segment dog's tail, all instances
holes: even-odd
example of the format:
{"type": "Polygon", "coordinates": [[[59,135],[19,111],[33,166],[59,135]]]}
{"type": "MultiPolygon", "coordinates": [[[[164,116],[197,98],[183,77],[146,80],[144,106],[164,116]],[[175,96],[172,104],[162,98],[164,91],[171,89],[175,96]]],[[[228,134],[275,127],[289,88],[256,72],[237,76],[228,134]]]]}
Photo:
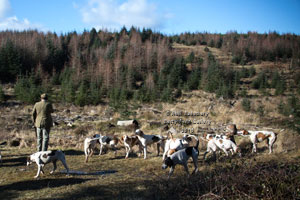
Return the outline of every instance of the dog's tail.
{"type": "Polygon", "coordinates": [[[113,138],[116,142],[116,144],[121,143],[119,144],[124,144],[123,138],[120,139],[118,136],[114,135],[113,138]]]}
{"type": "Polygon", "coordinates": [[[286,129],[282,129],[278,132],[274,132],[276,136],[285,130],[286,129]]]}
{"type": "Polygon", "coordinates": [[[124,143],[128,136],[126,135],[124,135],[120,138],[122,139],[119,139],[120,144],[124,144],[124,143]]]}

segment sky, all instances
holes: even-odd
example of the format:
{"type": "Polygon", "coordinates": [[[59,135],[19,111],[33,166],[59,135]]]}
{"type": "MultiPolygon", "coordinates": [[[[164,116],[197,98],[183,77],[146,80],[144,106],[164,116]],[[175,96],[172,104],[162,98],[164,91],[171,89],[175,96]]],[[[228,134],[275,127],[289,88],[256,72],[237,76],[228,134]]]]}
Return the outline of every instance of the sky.
{"type": "Polygon", "coordinates": [[[267,33],[271,31],[275,31],[281,34],[288,33],[300,34],[300,0],[0,0],[0,31],[11,30],[16,30],[20,31],[24,30],[33,29],[44,32],[54,32],[58,34],[63,34],[75,31],[80,32],[94,28],[98,30],[118,31],[124,26],[128,29],[133,26],[139,28],[149,28],[156,32],[171,35],[188,32],[193,33],[205,32],[214,33],[225,33],[233,31],[240,33],[246,33],[249,31],[261,33],[267,33]]]}

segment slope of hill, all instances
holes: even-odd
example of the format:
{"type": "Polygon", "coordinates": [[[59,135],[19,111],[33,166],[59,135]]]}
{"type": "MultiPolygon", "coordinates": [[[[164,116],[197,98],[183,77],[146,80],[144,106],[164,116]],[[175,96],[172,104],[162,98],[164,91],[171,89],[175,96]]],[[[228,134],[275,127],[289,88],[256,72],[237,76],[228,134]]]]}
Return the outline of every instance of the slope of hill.
{"type": "MultiPolygon", "coordinates": [[[[130,34],[126,32],[114,35],[107,33],[86,33],[82,35],[70,35],[70,41],[50,35],[44,37],[52,38],[56,60],[60,48],[58,44],[66,42],[79,57],[69,57],[67,63],[73,63],[72,67],[67,67],[58,74],[49,75],[41,68],[41,74],[47,76],[46,80],[34,79],[18,79],[35,86],[43,85],[50,94],[55,110],[53,117],[55,124],[51,131],[50,149],[63,149],[66,153],[67,160],[71,169],[81,172],[93,172],[115,170],[116,174],[109,174],[101,176],[89,175],[83,176],[73,175],[66,177],[60,173],[52,175],[44,174],[42,179],[36,181],[32,179],[36,171],[36,167],[25,168],[25,157],[35,151],[36,140],[31,120],[32,103],[25,103],[19,100],[13,83],[0,85],[6,97],[0,106],[0,142],[7,141],[7,145],[1,147],[3,163],[0,167],[3,175],[0,180],[0,197],[14,199],[36,199],[40,198],[73,199],[105,199],[113,197],[119,199],[167,199],[171,197],[185,199],[300,199],[299,188],[299,146],[300,142],[299,129],[299,67],[296,63],[298,58],[284,57],[279,54],[272,60],[273,47],[268,47],[270,60],[261,58],[246,61],[236,60],[243,46],[231,51],[226,50],[230,43],[229,35],[224,36],[224,43],[223,47],[208,44],[210,39],[200,40],[192,45],[186,45],[194,41],[182,38],[178,43],[169,43],[163,36],[155,35],[143,39],[139,33],[134,31],[130,34]],[[133,153],[131,158],[126,160],[124,146],[119,144],[118,156],[114,158],[110,151],[105,155],[92,157],[89,163],[84,163],[83,146],[84,139],[97,133],[121,136],[125,134],[132,135],[132,128],[117,126],[117,120],[136,119],[145,133],[167,135],[166,126],[175,128],[178,132],[175,137],[181,137],[186,133],[200,136],[206,132],[223,133],[226,125],[235,123],[238,129],[271,130],[279,134],[274,146],[274,155],[267,154],[266,143],[259,143],[259,154],[251,154],[251,145],[248,138],[236,137],[237,144],[242,148],[243,158],[231,157],[226,159],[222,154],[216,164],[211,165],[212,160],[203,161],[202,157],[207,144],[201,140],[199,157],[200,173],[186,180],[183,168],[178,167],[170,183],[166,183],[167,172],[161,170],[161,158],[154,155],[155,147],[149,148],[150,156],[148,160],[143,160],[133,153]],[[102,95],[96,96],[91,89],[95,80],[102,84],[95,86],[102,95]],[[73,82],[76,84],[71,92],[74,96],[68,97],[68,85],[73,82]],[[101,82],[93,75],[105,73],[105,81],[101,82]],[[89,50],[85,48],[89,40],[94,38],[89,50]],[[99,57],[88,56],[88,51],[93,51],[99,57]],[[90,99],[99,99],[94,106],[90,99]],[[150,93],[157,90],[159,95],[155,97],[155,93],[150,93]],[[125,68],[114,68],[110,66],[122,66],[125,68]],[[166,92],[170,97],[163,99],[166,92]],[[172,79],[171,74],[179,75],[172,79]],[[122,48],[125,54],[121,56],[122,48]],[[187,76],[181,76],[183,71],[187,76]],[[97,37],[101,42],[97,44],[97,37]],[[70,68],[75,71],[66,71],[70,68]]],[[[270,35],[264,37],[278,37],[278,42],[286,37],[291,37],[296,40],[299,36],[278,36],[270,35]]],[[[19,86],[27,93],[34,91],[19,86]]],[[[40,57],[48,58],[46,50],[40,57]]],[[[213,40],[216,45],[220,36],[213,40]]],[[[255,55],[251,48],[249,54],[255,55]]],[[[51,49],[51,41],[47,48],[51,49]]]]}

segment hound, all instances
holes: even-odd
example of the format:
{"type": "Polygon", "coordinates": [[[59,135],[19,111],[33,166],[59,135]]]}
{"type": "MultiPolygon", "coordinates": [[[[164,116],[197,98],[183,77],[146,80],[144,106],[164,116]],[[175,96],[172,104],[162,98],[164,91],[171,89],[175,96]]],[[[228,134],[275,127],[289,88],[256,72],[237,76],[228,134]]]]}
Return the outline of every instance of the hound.
{"type": "Polygon", "coordinates": [[[123,134],[122,140],[124,143],[126,153],[125,158],[128,158],[129,154],[132,150],[132,147],[136,145],[139,145],[139,149],[141,149],[141,145],[139,140],[137,136],[135,135],[130,136],[124,135],[123,134]]]}
{"type": "Polygon", "coordinates": [[[228,135],[214,134],[210,134],[204,133],[202,137],[200,137],[201,139],[207,142],[209,142],[209,141],[214,139],[217,138],[226,139],[230,139],[228,135]]]}
{"type": "Polygon", "coordinates": [[[266,142],[268,145],[269,150],[269,154],[271,154],[273,152],[272,148],[277,138],[276,133],[275,133],[271,131],[253,131],[241,130],[243,131],[238,131],[238,135],[246,136],[250,136],[250,139],[253,145],[252,152],[253,153],[255,153],[257,150],[257,143],[266,140],[266,142]]]}
{"type": "Polygon", "coordinates": [[[99,155],[102,155],[103,147],[105,146],[109,146],[113,149],[114,153],[115,157],[116,156],[117,150],[116,145],[118,144],[119,140],[117,136],[101,136],[101,134],[99,140],[100,146],[100,150],[99,155]]]}
{"type": "Polygon", "coordinates": [[[60,160],[66,169],[67,170],[67,174],[69,174],[69,169],[66,163],[65,156],[63,152],[59,150],[52,150],[48,151],[43,151],[37,152],[31,155],[27,158],[27,166],[28,166],[34,162],[38,165],[38,170],[36,176],[33,177],[35,178],[39,178],[41,171],[44,175],[43,166],[51,162],[53,163],[53,169],[50,173],[51,175],[55,171],[57,167],[56,164],[57,160],[60,160]]]}
{"type": "Polygon", "coordinates": [[[215,156],[216,151],[219,149],[223,151],[226,155],[227,156],[229,156],[228,152],[229,150],[232,154],[232,155],[236,153],[240,156],[241,156],[240,150],[234,142],[233,143],[230,139],[224,138],[216,137],[208,141],[207,146],[207,150],[204,154],[203,158],[205,159],[207,153],[213,153],[215,156]]]}
{"type": "Polygon", "coordinates": [[[88,161],[88,157],[93,155],[94,149],[95,149],[97,144],[99,144],[99,139],[100,135],[97,134],[95,135],[91,138],[86,138],[84,141],[84,145],[85,159],[86,164],[88,161]]]}
{"type": "Polygon", "coordinates": [[[191,142],[192,140],[193,137],[196,141],[198,141],[198,137],[194,135],[188,134],[184,134],[183,139],[184,140],[188,141],[186,142],[191,142]]]}
{"type": "Polygon", "coordinates": [[[188,142],[185,138],[179,139],[181,138],[173,138],[173,136],[171,132],[170,135],[171,138],[167,140],[165,146],[163,156],[163,161],[165,160],[166,156],[168,157],[174,153],[175,152],[188,146],[188,142]]]}
{"type": "Polygon", "coordinates": [[[234,136],[235,135],[237,134],[237,129],[235,124],[230,124],[226,126],[226,135],[228,138],[229,139],[234,143],[236,144],[236,142],[234,136]]]}
{"type": "Polygon", "coordinates": [[[157,145],[157,155],[159,155],[160,149],[159,149],[162,144],[163,146],[163,140],[165,140],[162,136],[156,135],[147,135],[143,133],[144,132],[139,129],[138,128],[135,132],[135,133],[140,141],[144,151],[144,159],[148,158],[147,157],[147,146],[156,143],[157,145]]]}
{"type": "Polygon", "coordinates": [[[237,133],[237,129],[235,124],[230,124],[228,125],[227,125],[225,129],[227,133],[234,135],[238,134],[237,133]]]}
{"type": "Polygon", "coordinates": [[[174,153],[169,157],[166,158],[163,163],[162,168],[163,169],[170,167],[169,175],[168,176],[168,181],[173,173],[177,164],[183,165],[187,174],[188,174],[189,177],[189,173],[187,163],[189,158],[192,157],[195,169],[194,170],[192,173],[193,174],[198,172],[198,158],[199,152],[198,148],[199,144],[199,140],[197,140],[197,142],[196,146],[192,147],[187,147],[178,151],[174,153]]]}
{"type": "Polygon", "coordinates": [[[185,148],[189,146],[190,142],[192,142],[192,140],[193,136],[195,140],[198,141],[198,138],[194,135],[185,134],[182,139],[174,139],[172,134],[171,132],[169,133],[171,138],[166,142],[165,149],[163,157],[163,159],[164,161],[167,153],[167,156],[169,156],[173,154],[175,152],[181,149],[185,148]]]}

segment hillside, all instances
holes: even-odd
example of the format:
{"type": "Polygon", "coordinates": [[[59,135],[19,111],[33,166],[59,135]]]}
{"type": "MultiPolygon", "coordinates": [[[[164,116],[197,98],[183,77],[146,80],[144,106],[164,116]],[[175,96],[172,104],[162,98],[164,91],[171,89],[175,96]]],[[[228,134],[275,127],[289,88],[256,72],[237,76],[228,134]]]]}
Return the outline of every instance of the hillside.
{"type": "MultiPolygon", "coordinates": [[[[194,134],[201,134],[216,130],[222,132],[226,124],[236,124],[239,129],[254,129],[265,128],[277,132],[281,131],[280,137],[287,137],[283,134],[289,135],[289,141],[281,141],[279,152],[296,149],[299,141],[295,131],[299,127],[295,114],[291,113],[287,115],[281,111],[279,105],[286,106],[282,109],[291,109],[288,104],[291,94],[295,93],[293,89],[294,75],[299,73],[298,68],[291,68],[289,63],[285,62],[263,62],[249,63],[246,65],[240,65],[232,63],[232,55],[224,52],[217,48],[209,47],[206,45],[197,45],[191,46],[175,43],[172,46],[175,53],[186,58],[193,53],[195,58],[203,58],[211,53],[214,57],[217,63],[221,63],[225,67],[241,71],[241,70],[254,68],[256,73],[254,76],[240,79],[240,82],[236,97],[232,98],[227,98],[202,90],[183,91],[181,96],[171,103],[161,102],[155,103],[139,102],[130,100],[126,103],[120,103],[126,107],[117,108],[111,102],[111,98],[102,99],[103,103],[97,106],[88,105],[81,107],[75,106],[71,104],[56,102],[61,90],[60,87],[52,91],[52,98],[56,111],[53,116],[58,126],[53,128],[52,135],[58,135],[58,141],[62,141],[59,135],[74,135],[74,130],[83,128],[83,134],[79,131],[79,136],[90,135],[98,131],[103,132],[107,131],[111,133],[123,134],[125,130],[109,130],[105,125],[109,123],[116,124],[117,120],[136,119],[140,122],[142,128],[148,131],[152,134],[158,133],[163,135],[162,127],[172,120],[182,119],[195,121],[194,124],[183,126],[176,125],[175,127],[179,132],[192,130],[194,134]],[[272,82],[271,78],[273,70],[278,72],[285,81],[287,90],[285,90],[284,95],[275,95],[276,88],[265,88],[263,92],[259,89],[256,89],[251,86],[263,70],[266,73],[270,83],[272,82]],[[173,112],[187,112],[205,114],[208,116],[172,116],[167,114],[173,112]],[[249,99],[250,105],[248,111],[245,107],[244,99],[249,99]],[[246,95],[240,94],[246,90],[246,95]]],[[[34,139],[30,133],[33,131],[30,116],[32,105],[24,104],[17,100],[12,85],[3,85],[3,90],[6,96],[6,102],[2,104],[1,109],[1,124],[3,128],[1,136],[2,140],[17,138],[22,138],[23,144],[28,147],[34,144],[34,139]]],[[[186,67],[188,71],[192,71],[196,66],[195,62],[187,62],[186,67]]],[[[77,147],[81,148],[82,143],[75,142],[77,147]]]]}
{"type": "MultiPolygon", "coordinates": [[[[156,60],[155,69],[151,68],[151,60],[137,71],[141,73],[130,78],[128,70],[138,62],[144,60],[123,60],[128,66],[123,75],[116,72],[122,68],[109,68],[111,61],[98,60],[99,70],[104,66],[112,71],[96,71],[107,76],[96,88],[101,94],[95,95],[91,90],[94,77],[89,68],[77,68],[73,65],[73,71],[62,70],[58,79],[42,70],[47,80],[35,79],[39,71],[27,77],[20,78],[14,82],[1,84],[1,90],[4,94],[0,107],[1,116],[0,121],[0,142],[6,141],[8,145],[0,146],[3,162],[1,166],[0,197],[11,199],[109,199],[113,197],[119,199],[167,199],[171,198],[188,199],[295,199],[300,198],[299,189],[300,128],[299,84],[300,70],[297,59],[279,57],[275,60],[252,59],[244,63],[234,61],[237,53],[226,51],[224,35],[224,45],[221,49],[209,44],[209,40],[191,45],[192,41],[182,39],[165,45],[168,50],[165,55],[156,60]],[[205,133],[223,133],[226,125],[235,123],[238,129],[257,130],[270,130],[276,132],[278,137],[274,146],[274,153],[269,156],[265,142],[258,144],[258,154],[251,154],[252,147],[248,138],[235,136],[237,143],[242,150],[242,158],[235,156],[227,158],[222,154],[215,164],[213,160],[203,160],[203,154],[206,149],[206,142],[200,141],[199,173],[189,179],[185,176],[183,167],[177,167],[170,182],[166,181],[167,171],[161,170],[161,156],[157,157],[154,152],[156,147],[152,146],[149,150],[149,159],[144,160],[133,153],[129,159],[124,159],[125,151],[123,144],[119,144],[116,158],[110,150],[103,156],[94,155],[88,163],[84,163],[83,144],[84,139],[97,133],[121,136],[125,134],[132,135],[132,128],[117,126],[117,120],[136,119],[146,134],[168,135],[165,126],[174,127],[177,131],[176,137],[181,137],[186,133],[201,136],[205,133]],[[85,175],[72,174],[67,178],[62,172],[62,164],[58,164],[59,171],[53,175],[49,175],[50,168],[47,164],[46,172],[40,180],[33,180],[36,170],[36,166],[25,167],[26,156],[35,151],[36,140],[31,119],[33,104],[38,98],[28,95],[22,99],[22,95],[37,93],[37,97],[43,91],[48,92],[55,109],[53,116],[56,125],[51,129],[49,149],[62,149],[66,154],[67,161],[71,169],[75,171],[89,173],[85,175]],[[69,82],[75,82],[72,99],[67,94],[69,82]],[[92,174],[98,172],[109,173],[100,176],[92,174]],[[187,123],[182,125],[174,123],[179,121],[187,123]],[[147,72],[151,72],[152,78],[148,77],[147,72]],[[31,83],[26,88],[23,83],[31,83]],[[109,84],[113,87],[103,88],[109,84]],[[35,90],[38,86],[42,86],[39,90],[35,90]],[[157,69],[158,81],[155,74],[157,69]],[[93,103],[93,99],[100,100],[93,103]]],[[[150,54],[150,43],[144,42],[141,49],[132,43],[130,56],[150,54]]],[[[99,33],[102,42],[107,33],[99,33]]],[[[190,172],[193,166],[189,163],[190,172]]]]}
{"type": "MultiPolygon", "coordinates": [[[[36,165],[26,167],[26,156],[35,151],[35,140],[34,131],[30,122],[30,114],[32,106],[10,101],[5,106],[1,105],[1,126],[4,127],[1,132],[1,141],[8,141],[8,145],[1,147],[2,159],[0,185],[0,197],[7,199],[38,199],[42,198],[57,199],[109,199],[113,198],[122,199],[134,198],[143,199],[167,199],[171,198],[186,199],[234,199],[239,198],[290,199],[299,198],[299,163],[300,153],[299,149],[300,139],[299,134],[289,129],[283,129],[279,122],[269,121],[271,117],[262,117],[253,112],[242,111],[241,100],[236,100],[233,106],[226,100],[217,98],[212,94],[201,91],[194,91],[189,93],[185,93],[174,103],[164,103],[136,105],[130,104],[128,112],[133,113],[125,118],[107,105],[77,107],[66,104],[54,104],[56,112],[52,115],[58,125],[51,129],[50,142],[50,149],[62,149],[66,154],[66,158],[70,169],[78,173],[87,173],[87,175],[76,175],[64,176],[62,163],[58,163],[58,171],[52,175],[48,174],[51,168],[50,164],[45,167],[45,173],[38,181],[33,178],[36,172],[36,165]],[[210,121],[212,124],[201,124],[182,126],[175,126],[179,133],[175,136],[180,137],[184,134],[180,131],[201,135],[205,132],[221,132],[227,123],[236,123],[238,128],[272,130],[278,133],[278,138],[274,146],[274,153],[269,156],[265,143],[258,144],[258,153],[254,155],[250,153],[252,148],[247,138],[236,137],[237,144],[242,148],[243,158],[234,156],[229,159],[221,156],[217,162],[210,161],[204,162],[202,157],[206,147],[206,142],[200,142],[199,173],[188,179],[185,175],[183,167],[177,167],[170,181],[167,182],[167,171],[161,170],[161,156],[157,157],[155,153],[156,146],[149,147],[149,158],[145,160],[132,153],[129,159],[124,159],[125,153],[123,145],[119,144],[116,158],[110,150],[102,156],[95,155],[91,157],[89,163],[84,163],[83,144],[83,139],[96,133],[117,135],[132,134],[132,130],[118,126],[114,127],[118,119],[137,119],[145,133],[167,135],[162,126],[166,120],[173,120],[178,119],[169,112],[179,112],[200,113],[204,116],[186,117],[182,119],[192,119],[210,121]],[[104,175],[92,175],[99,173],[104,175]]],[[[261,99],[266,101],[264,105],[268,108],[270,116],[277,98],[256,97],[256,101],[261,99]]],[[[189,162],[189,169],[192,170],[193,165],[189,162]]],[[[136,147],[133,152],[138,152],[136,147]]]]}

